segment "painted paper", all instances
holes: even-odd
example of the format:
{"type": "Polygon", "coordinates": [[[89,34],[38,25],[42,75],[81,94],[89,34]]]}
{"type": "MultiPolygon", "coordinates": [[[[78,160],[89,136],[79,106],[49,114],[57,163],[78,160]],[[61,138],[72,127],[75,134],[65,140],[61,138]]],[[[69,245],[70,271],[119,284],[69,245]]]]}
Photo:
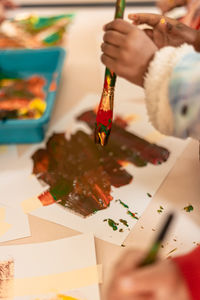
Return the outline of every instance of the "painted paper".
{"type": "MultiPolygon", "coordinates": [[[[31,175],[33,168],[33,162],[31,158],[36,151],[41,148],[45,149],[45,143],[38,146],[34,146],[19,160],[16,169],[16,178],[12,182],[13,189],[19,190],[18,185],[23,183],[24,187],[18,195],[15,203],[20,204],[23,211],[56,223],[72,228],[81,232],[93,232],[97,237],[110,242],[121,245],[148,205],[151,199],[169,172],[187,144],[187,141],[182,141],[174,138],[161,136],[159,141],[157,138],[156,144],[170,152],[170,155],[167,161],[157,165],[148,162],[144,167],[139,167],[133,164],[127,163],[123,166],[124,172],[128,173],[134,179],[127,184],[119,187],[112,186],[110,195],[113,199],[108,207],[90,215],[86,218],[56,203],[42,206],[38,196],[49,190],[49,185],[44,185],[38,180],[36,176],[31,175]],[[116,231],[106,222],[103,221],[110,219],[119,224],[116,231]],[[120,218],[128,222],[129,228],[120,222],[120,218]],[[124,207],[120,202],[115,200],[121,200],[125,205],[124,207]]],[[[71,135],[76,133],[79,130],[92,134],[92,130],[87,126],[85,122],[77,122],[77,117],[87,110],[91,110],[92,106],[95,107],[98,102],[98,95],[90,95],[85,99],[70,113],[53,127],[48,134],[49,138],[54,133],[65,133],[66,138],[70,139],[71,135]]],[[[116,113],[125,118],[132,112],[139,117],[133,118],[133,122],[129,124],[127,130],[142,138],[147,139],[149,134],[155,131],[148,121],[144,106],[129,102],[124,102],[120,105],[116,106],[116,113]]],[[[14,197],[10,197],[7,201],[12,202],[14,197]]]]}

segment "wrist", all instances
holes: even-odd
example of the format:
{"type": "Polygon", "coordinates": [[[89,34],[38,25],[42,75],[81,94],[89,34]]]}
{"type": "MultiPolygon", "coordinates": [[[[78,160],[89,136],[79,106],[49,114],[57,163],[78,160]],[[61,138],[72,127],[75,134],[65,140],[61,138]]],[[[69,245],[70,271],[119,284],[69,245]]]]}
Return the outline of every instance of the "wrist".
{"type": "Polygon", "coordinates": [[[145,75],[147,74],[149,67],[150,64],[153,60],[157,51],[159,50],[157,49],[159,48],[155,47],[152,52],[151,56],[149,56],[148,60],[146,62],[145,66],[144,66],[141,78],[140,86],[143,87],[144,87],[144,85],[145,75]]]}

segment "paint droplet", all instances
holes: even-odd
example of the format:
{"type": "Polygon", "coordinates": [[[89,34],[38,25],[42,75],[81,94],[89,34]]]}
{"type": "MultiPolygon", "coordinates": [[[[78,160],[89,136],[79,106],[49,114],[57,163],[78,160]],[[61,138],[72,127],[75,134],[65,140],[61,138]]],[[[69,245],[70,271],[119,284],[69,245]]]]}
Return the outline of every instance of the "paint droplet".
{"type": "Polygon", "coordinates": [[[122,219],[118,220],[127,227],[129,227],[129,226],[126,220],[122,219]]]}
{"type": "Polygon", "coordinates": [[[161,205],[160,207],[157,211],[160,215],[163,211],[164,209],[161,205]]]}
{"type": "Polygon", "coordinates": [[[119,202],[123,207],[128,208],[130,207],[119,199],[118,199],[114,202],[119,202]]]}
{"type": "Polygon", "coordinates": [[[132,213],[131,211],[127,211],[127,214],[134,218],[134,219],[138,219],[136,220],[140,219],[135,215],[138,213],[132,213]]]}
{"type": "Polygon", "coordinates": [[[121,247],[125,247],[125,245],[123,244],[121,244],[121,247]]]}
{"type": "Polygon", "coordinates": [[[147,196],[151,198],[153,196],[149,193],[147,193],[147,196]]]}
{"type": "Polygon", "coordinates": [[[113,220],[109,218],[107,219],[102,220],[105,222],[107,221],[109,226],[112,227],[112,228],[115,232],[118,228],[117,225],[118,227],[119,223],[117,223],[113,220]]]}
{"type": "Polygon", "coordinates": [[[187,205],[189,206],[184,207],[184,209],[186,212],[190,212],[194,210],[193,206],[191,205],[187,205]]]}
{"type": "Polygon", "coordinates": [[[119,230],[120,233],[125,231],[122,229],[119,230]]]}

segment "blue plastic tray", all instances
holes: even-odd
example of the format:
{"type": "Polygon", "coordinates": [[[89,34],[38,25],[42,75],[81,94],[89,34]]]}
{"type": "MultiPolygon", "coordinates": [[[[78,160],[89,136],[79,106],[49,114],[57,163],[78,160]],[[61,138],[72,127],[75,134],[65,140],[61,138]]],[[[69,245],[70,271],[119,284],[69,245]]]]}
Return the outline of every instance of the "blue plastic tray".
{"type": "Polygon", "coordinates": [[[66,52],[63,48],[56,47],[54,48],[49,48],[33,50],[6,50],[0,51],[0,72],[19,75],[19,77],[29,77],[36,74],[44,77],[47,83],[44,89],[46,94],[47,107],[42,117],[38,119],[17,120],[10,120],[0,121],[0,144],[33,143],[41,142],[44,138],[55,102],[56,91],[49,91],[49,87],[56,73],[57,74],[56,81],[57,87],[59,82],[66,52]]]}

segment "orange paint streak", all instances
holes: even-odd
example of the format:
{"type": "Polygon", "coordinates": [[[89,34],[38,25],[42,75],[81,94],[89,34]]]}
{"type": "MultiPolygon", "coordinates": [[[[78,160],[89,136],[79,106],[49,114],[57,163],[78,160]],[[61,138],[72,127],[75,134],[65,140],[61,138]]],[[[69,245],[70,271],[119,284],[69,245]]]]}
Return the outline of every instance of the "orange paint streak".
{"type": "Polygon", "coordinates": [[[52,196],[49,192],[50,191],[47,191],[45,192],[39,196],[38,197],[38,198],[41,202],[43,206],[48,206],[56,202],[52,196]]]}
{"type": "Polygon", "coordinates": [[[121,160],[118,160],[118,163],[122,166],[124,167],[128,165],[129,163],[129,162],[121,160]]]}
{"type": "Polygon", "coordinates": [[[113,198],[112,196],[106,197],[102,190],[100,188],[96,183],[94,186],[94,187],[101,197],[104,202],[106,206],[108,206],[110,202],[113,198]]]}
{"type": "Polygon", "coordinates": [[[57,87],[57,84],[55,80],[53,80],[50,85],[49,90],[51,92],[52,92],[56,91],[57,87]]]}

